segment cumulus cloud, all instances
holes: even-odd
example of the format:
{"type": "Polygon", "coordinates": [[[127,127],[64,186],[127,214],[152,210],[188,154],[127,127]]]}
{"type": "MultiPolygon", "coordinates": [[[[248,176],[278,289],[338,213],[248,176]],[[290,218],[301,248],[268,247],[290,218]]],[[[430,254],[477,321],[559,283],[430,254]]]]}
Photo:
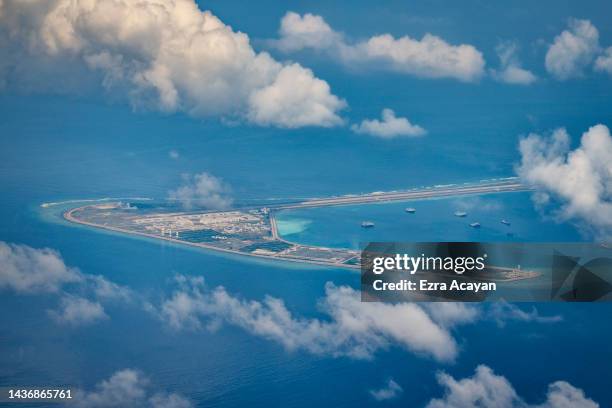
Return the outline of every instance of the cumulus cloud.
{"type": "Polygon", "coordinates": [[[495,48],[500,60],[500,66],[498,70],[492,70],[491,73],[496,80],[510,84],[527,85],[531,84],[537,80],[537,77],[530,71],[522,68],[517,56],[518,47],[516,43],[512,42],[505,42],[500,44],[495,48]]]}
{"type": "Polygon", "coordinates": [[[56,322],[76,326],[90,323],[108,318],[100,301],[113,301],[130,302],[135,299],[135,295],[129,288],[117,284],[108,280],[102,276],[86,274],[75,268],[67,266],[58,251],[47,248],[38,249],[27,246],[7,243],[0,241],[0,289],[8,289],[21,294],[39,294],[43,293],[61,296],[59,308],[48,313],[56,322]]]}
{"type": "Polygon", "coordinates": [[[519,406],[520,400],[514,389],[507,379],[501,376],[496,375],[489,367],[481,365],[476,368],[474,376],[457,381],[452,377],[444,372],[438,373],[437,378],[439,384],[445,388],[446,394],[443,399],[434,399],[426,406],[429,408],[452,408],[503,407],[509,408],[519,406]]]}
{"type": "Polygon", "coordinates": [[[443,327],[450,328],[459,325],[472,323],[478,320],[493,321],[500,327],[505,326],[508,322],[531,323],[554,323],[561,322],[564,318],[560,315],[542,315],[534,305],[528,312],[513,304],[503,300],[489,303],[486,308],[460,302],[437,302],[423,303],[422,307],[426,309],[432,320],[443,327]]]}
{"type": "Polygon", "coordinates": [[[612,237],[612,139],[609,129],[605,126],[600,124],[592,127],[582,135],[580,146],[574,150],[570,150],[570,139],[566,129],[556,129],[549,138],[536,134],[531,134],[521,140],[519,146],[522,161],[517,168],[517,173],[526,184],[533,186],[536,190],[535,200],[538,205],[545,207],[549,205],[560,204],[560,208],[556,213],[561,220],[575,219],[585,225],[601,238],[612,237]]]}
{"type": "Polygon", "coordinates": [[[598,56],[595,62],[595,69],[599,71],[606,72],[612,76],[612,47],[608,47],[602,54],[603,55],[598,56]]]}
{"type": "Polygon", "coordinates": [[[458,302],[429,302],[422,305],[427,311],[430,316],[435,322],[444,327],[450,328],[456,325],[471,323],[481,317],[479,309],[472,305],[458,302]]]}
{"type": "Polygon", "coordinates": [[[326,82],[315,77],[312,71],[294,63],[283,68],[271,84],[252,93],[249,98],[249,110],[248,117],[252,122],[262,125],[275,125],[287,128],[296,128],[315,124],[325,127],[331,127],[343,124],[343,120],[334,113],[345,107],[346,103],[332,94],[329,86],[326,82]]]}
{"type": "Polygon", "coordinates": [[[599,404],[587,397],[585,395],[584,391],[573,386],[565,381],[557,381],[549,385],[546,401],[542,404],[536,406],[543,408],[566,408],[570,407],[575,408],[598,408],[599,404]]]}
{"type": "Polygon", "coordinates": [[[550,384],[544,403],[540,404],[528,404],[518,395],[512,385],[505,377],[495,374],[492,369],[484,365],[480,365],[476,368],[474,376],[458,380],[443,372],[439,373],[437,377],[438,383],[445,388],[445,394],[443,398],[431,400],[426,408],[467,408],[490,407],[517,408],[566,408],[570,407],[579,408],[595,408],[600,407],[597,403],[586,397],[583,391],[564,381],[558,381],[550,384]]]}
{"type": "Polygon", "coordinates": [[[547,71],[560,80],[565,80],[583,75],[584,69],[590,65],[599,50],[598,39],[599,41],[599,34],[597,28],[588,20],[571,19],[569,22],[569,27],[556,37],[546,53],[545,64],[547,71]]]}
{"type": "Polygon", "coordinates": [[[351,43],[345,40],[343,35],[333,30],[321,16],[310,14],[300,15],[294,12],[289,12],[282,18],[279,33],[279,39],[272,42],[278,49],[287,52],[311,49],[322,51],[350,66],[357,64],[369,64],[405,74],[428,78],[452,78],[467,82],[479,79],[484,72],[485,63],[481,52],[470,44],[451,45],[439,37],[431,34],[425,34],[420,40],[405,36],[396,38],[389,34],[385,34],[374,36],[364,41],[351,43]]]}
{"type": "Polygon", "coordinates": [[[449,44],[439,37],[426,33],[420,41],[406,36],[395,39],[390,33],[372,37],[365,42],[347,50],[347,59],[357,61],[366,60],[387,62],[392,69],[402,73],[429,78],[452,78],[467,82],[474,81],[480,78],[484,71],[485,62],[480,51],[471,45],[462,44],[457,46],[449,44]]]}
{"type": "Polygon", "coordinates": [[[181,111],[197,117],[215,116],[245,118],[255,124],[293,128],[303,126],[332,126],[342,123],[337,113],[346,103],[332,94],[326,82],[315,77],[312,72],[296,64],[286,65],[275,60],[268,54],[254,51],[246,34],[234,30],[208,11],[201,11],[193,0],[143,0],[131,1],[101,0],[93,2],[64,0],[28,1],[8,0],[3,3],[0,19],[0,59],[4,68],[0,72],[3,81],[37,88],[36,79],[47,76],[55,80],[41,81],[64,90],[64,78],[78,77],[74,71],[92,81],[96,81],[113,94],[127,99],[137,109],[154,109],[165,112],[181,111]]]}
{"type": "Polygon", "coordinates": [[[149,399],[150,408],[190,408],[194,405],[187,399],[180,395],[175,393],[169,394],[157,393],[149,399]]]}
{"type": "Polygon", "coordinates": [[[392,379],[389,379],[385,385],[385,386],[379,389],[375,390],[370,390],[369,393],[375,400],[379,401],[383,401],[393,399],[398,397],[403,391],[402,387],[396,382],[392,379]]]}
{"type": "MultiPolygon", "coordinates": [[[[178,289],[159,306],[158,313],[161,319],[174,329],[213,327],[226,323],[239,327],[255,335],[278,342],[289,350],[305,350],[314,354],[370,360],[377,351],[396,345],[415,352],[431,356],[440,361],[452,361],[457,354],[458,347],[447,327],[435,323],[425,309],[413,303],[389,304],[361,302],[358,292],[349,287],[327,284],[325,288],[326,296],[320,302],[320,309],[330,317],[326,320],[294,316],[281,299],[268,296],[262,301],[249,301],[231,295],[222,287],[207,289],[203,279],[177,276],[178,289]]],[[[461,314],[455,314],[457,322],[467,321],[461,314]]],[[[453,325],[449,317],[447,326],[453,325]]]]}
{"type": "Polygon", "coordinates": [[[321,16],[315,15],[308,13],[301,15],[294,12],[287,12],[281,20],[281,25],[279,31],[280,39],[273,42],[280,50],[287,52],[298,51],[306,48],[319,49],[331,48],[337,46],[342,40],[342,36],[334,31],[325,21],[321,16]]]}
{"type": "Polygon", "coordinates": [[[171,159],[176,160],[180,158],[180,155],[178,151],[174,150],[170,150],[168,153],[168,155],[171,159]]]}
{"type": "Polygon", "coordinates": [[[396,117],[393,110],[387,108],[382,110],[382,119],[363,120],[359,125],[355,124],[351,126],[351,130],[356,133],[370,135],[388,139],[400,136],[410,136],[412,137],[425,135],[426,133],[425,129],[417,125],[412,124],[407,118],[401,117],[396,117]]]}
{"type": "Polygon", "coordinates": [[[151,384],[149,379],[140,372],[132,369],[124,369],[114,373],[109,379],[100,382],[93,391],[79,390],[75,393],[74,399],[69,406],[75,406],[81,408],[109,408],[113,407],[122,408],[189,408],[193,406],[191,402],[181,395],[174,393],[153,392],[154,388],[151,384]]]}
{"type": "Polygon", "coordinates": [[[61,324],[65,324],[74,326],[87,325],[99,320],[109,319],[108,318],[101,304],[98,302],[91,301],[85,298],[69,295],[65,295],[61,300],[60,309],[49,311],[50,316],[57,322],[61,324]]]}
{"type": "Polygon", "coordinates": [[[499,326],[504,326],[509,321],[527,322],[546,323],[554,323],[561,322],[563,319],[561,315],[542,316],[534,306],[529,312],[523,310],[512,304],[502,300],[491,304],[489,311],[489,317],[495,321],[496,321],[499,326]]]}
{"type": "Polygon", "coordinates": [[[233,200],[228,196],[229,192],[229,187],[220,179],[210,174],[204,172],[193,176],[185,174],[184,178],[185,184],[175,190],[169,191],[169,199],[179,202],[185,209],[200,208],[219,210],[226,209],[231,205],[233,200]]]}
{"type": "Polygon", "coordinates": [[[119,285],[99,275],[83,275],[87,281],[88,288],[98,299],[109,300],[114,300],[126,302],[132,301],[135,295],[132,290],[127,287],[119,285]]]}
{"type": "Polygon", "coordinates": [[[63,285],[82,281],[81,273],[76,269],[67,266],[58,252],[48,248],[37,249],[24,245],[12,244],[0,241],[0,288],[11,289],[19,293],[47,293],[58,292],[63,285]]]}

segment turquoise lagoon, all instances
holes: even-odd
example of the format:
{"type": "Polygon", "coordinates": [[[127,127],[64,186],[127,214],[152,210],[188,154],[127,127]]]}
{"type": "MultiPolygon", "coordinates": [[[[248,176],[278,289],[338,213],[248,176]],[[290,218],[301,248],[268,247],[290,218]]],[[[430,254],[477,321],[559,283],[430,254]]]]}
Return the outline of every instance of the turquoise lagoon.
{"type": "Polygon", "coordinates": [[[561,223],[552,216],[543,216],[535,209],[529,192],[512,192],[407,201],[345,206],[338,206],[285,210],[276,214],[280,236],[287,240],[298,243],[331,247],[358,249],[363,243],[379,241],[425,242],[446,241],[500,242],[504,241],[531,242],[581,241],[585,239],[578,228],[568,223],[561,223]],[[365,220],[375,222],[375,228],[362,228],[360,223],[365,220]],[[405,211],[407,207],[414,207],[417,211],[412,214],[405,211]],[[454,216],[457,211],[467,212],[465,217],[454,216]],[[477,221],[481,226],[475,229],[469,225],[477,221]],[[509,225],[503,224],[502,220],[508,221],[509,225]]]}

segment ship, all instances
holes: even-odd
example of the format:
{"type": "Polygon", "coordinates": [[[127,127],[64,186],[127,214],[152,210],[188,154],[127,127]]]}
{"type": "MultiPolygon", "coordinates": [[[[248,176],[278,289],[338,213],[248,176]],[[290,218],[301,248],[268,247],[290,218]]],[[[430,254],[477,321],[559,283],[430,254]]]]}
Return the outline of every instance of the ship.
{"type": "Polygon", "coordinates": [[[454,213],[455,216],[460,217],[466,217],[467,215],[467,213],[466,212],[458,211],[454,213]]]}
{"type": "Polygon", "coordinates": [[[416,212],[416,209],[411,207],[407,208],[406,207],[405,212],[412,214],[416,212]]]}
{"type": "Polygon", "coordinates": [[[507,226],[510,226],[511,224],[510,222],[504,219],[503,220],[502,218],[501,223],[507,226]]]}
{"type": "Polygon", "coordinates": [[[482,225],[478,222],[474,222],[468,225],[471,227],[474,228],[480,228],[481,226],[482,225]]]}
{"type": "Polygon", "coordinates": [[[361,223],[361,227],[364,228],[371,228],[375,226],[374,222],[368,221],[364,221],[361,223]]]}

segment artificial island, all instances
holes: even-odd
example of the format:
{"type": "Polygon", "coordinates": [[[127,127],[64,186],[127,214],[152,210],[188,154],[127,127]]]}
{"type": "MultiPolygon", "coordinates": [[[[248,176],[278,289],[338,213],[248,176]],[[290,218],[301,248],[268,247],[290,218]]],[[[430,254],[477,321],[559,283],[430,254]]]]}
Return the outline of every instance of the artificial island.
{"type": "MultiPolygon", "coordinates": [[[[391,202],[455,196],[522,191],[529,190],[515,178],[507,178],[457,185],[435,186],[401,191],[383,192],[312,199],[258,207],[242,207],[221,211],[178,211],[160,207],[143,207],[122,201],[90,204],[71,209],[64,213],[64,218],[71,222],[123,233],[144,236],[207,249],[263,258],[350,268],[360,268],[360,252],[355,250],[306,245],[287,241],[279,235],[275,216],[278,212],[289,209],[391,202]]],[[[516,274],[515,269],[507,272],[516,274]]]]}

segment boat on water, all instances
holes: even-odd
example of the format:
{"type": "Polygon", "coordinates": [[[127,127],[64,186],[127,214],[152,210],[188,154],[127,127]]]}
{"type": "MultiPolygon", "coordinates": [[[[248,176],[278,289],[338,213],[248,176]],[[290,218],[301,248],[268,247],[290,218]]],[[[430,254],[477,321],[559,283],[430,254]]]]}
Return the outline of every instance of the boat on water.
{"type": "Polygon", "coordinates": [[[371,228],[375,226],[374,222],[368,221],[364,221],[361,223],[361,227],[364,228],[371,228]]]}
{"type": "Polygon", "coordinates": [[[456,211],[454,214],[455,216],[460,217],[466,217],[467,215],[467,213],[462,211],[456,211]]]}
{"type": "Polygon", "coordinates": [[[507,226],[510,226],[511,224],[510,222],[504,219],[503,220],[502,218],[501,223],[507,226]]]}
{"type": "Polygon", "coordinates": [[[416,211],[416,209],[411,207],[409,207],[405,209],[405,212],[412,214],[414,214],[416,211]]]}
{"type": "Polygon", "coordinates": [[[478,222],[472,222],[474,223],[470,223],[469,226],[473,228],[480,228],[481,226],[482,225],[478,222]]]}

